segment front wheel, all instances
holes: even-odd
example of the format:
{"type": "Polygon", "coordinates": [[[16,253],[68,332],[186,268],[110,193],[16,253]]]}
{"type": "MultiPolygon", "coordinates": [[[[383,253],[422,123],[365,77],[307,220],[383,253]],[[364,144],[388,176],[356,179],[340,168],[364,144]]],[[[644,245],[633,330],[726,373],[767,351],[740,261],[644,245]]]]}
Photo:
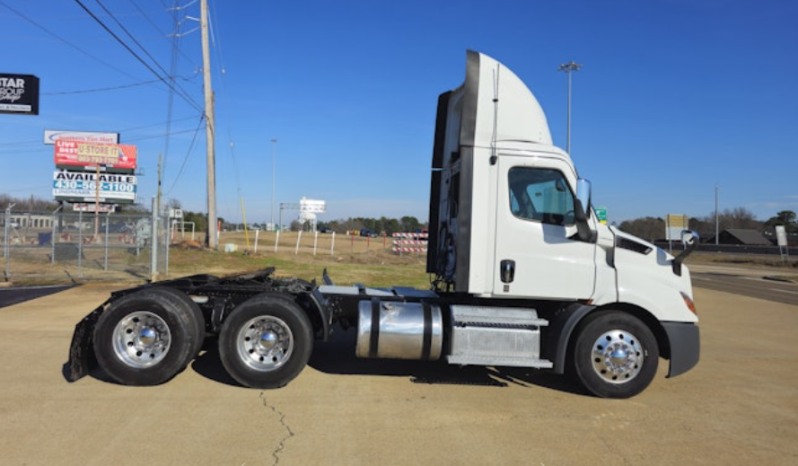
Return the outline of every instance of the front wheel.
{"type": "Polygon", "coordinates": [[[581,322],[577,330],[575,343],[571,354],[573,371],[577,379],[587,391],[596,396],[607,398],[630,398],[642,392],[652,381],[657,372],[659,352],[655,336],[645,324],[632,315],[617,311],[607,311],[589,315],[581,322]]]}
{"type": "Polygon", "coordinates": [[[222,364],[230,375],[241,384],[248,387],[265,389],[282,387],[295,378],[305,366],[311,355],[313,343],[313,328],[307,315],[295,302],[278,295],[258,295],[238,306],[224,323],[219,336],[219,351],[222,364]]]}

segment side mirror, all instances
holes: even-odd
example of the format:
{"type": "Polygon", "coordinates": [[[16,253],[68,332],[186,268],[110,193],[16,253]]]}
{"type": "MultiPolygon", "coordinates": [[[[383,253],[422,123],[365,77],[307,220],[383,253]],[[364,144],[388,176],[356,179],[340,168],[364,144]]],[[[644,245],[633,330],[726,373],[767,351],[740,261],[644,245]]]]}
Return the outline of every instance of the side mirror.
{"type": "Polygon", "coordinates": [[[695,231],[691,230],[683,230],[681,233],[681,240],[685,247],[689,246],[693,246],[698,243],[700,238],[699,234],[695,231]]]}
{"type": "Polygon", "coordinates": [[[673,260],[672,266],[674,274],[678,276],[682,276],[682,268],[681,266],[683,262],[694,250],[699,243],[700,237],[697,232],[690,230],[683,230],[681,234],[681,240],[685,247],[682,253],[673,260]]]}
{"type": "Polygon", "coordinates": [[[577,186],[576,199],[581,203],[582,207],[585,212],[588,217],[592,208],[591,201],[591,196],[592,186],[590,181],[586,179],[580,178],[577,181],[577,186]]]}
{"type": "Polygon", "coordinates": [[[591,229],[588,220],[591,208],[591,186],[590,181],[580,178],[577,181],[577,191],[574,208],[575,220],[577,231],[576,235],[581,242],[594,243],[597,237],[597,233],[591,229]]]}

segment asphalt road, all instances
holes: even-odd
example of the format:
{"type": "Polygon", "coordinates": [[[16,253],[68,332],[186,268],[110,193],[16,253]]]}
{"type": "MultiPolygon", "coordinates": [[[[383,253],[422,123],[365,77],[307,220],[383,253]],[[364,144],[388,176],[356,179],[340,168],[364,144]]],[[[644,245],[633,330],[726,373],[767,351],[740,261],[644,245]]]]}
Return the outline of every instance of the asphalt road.
{"type": "Polygon", "coordinates": [[[47,285],[45,286],[32,286],[18,287],[0,288],[0,308],[24,302],[33,299],[66,290],[75,285],[47,285]]]}
{"type": "Polygon", "coordinates": [[[693,272],[691,275],[694,287],[698,287],[758,298],[771,301],[789,304],[798,306],[798,284],[788,281],[776,280],[769,278],[763,273],[747,275],[740,275],[717,272],[693,272]]]}
{"type": "Polygon", "coordinates": [[[678,377],[666,380],[664,360],[653,386],[631,400],[603,400],[583,395],[562,378],[530,370],[461,369],[433,363],[355,361],[345,333],[330,343],[317,345],[309,366],[290,385],[274,391],[239,388],[223,371],[212,343],[181,375],[157,387],[125,387],[107,381],[100,371],[71,384],[62,375],[74,324],[106,298],[113,287],[92,284],[0,309],[0,352],[3,356],[3,370],[0,374],[0,447],[3,465],[137,465],[141,464],[244,465],[403,465],[407,464],[498,465],[716,465],[721,464],[798,465],[798,370],[798,347],[795,342],[798,314],[796,306],[700,288],[695,289],[702,336],[702,357],[696,369],[678,377]]]}

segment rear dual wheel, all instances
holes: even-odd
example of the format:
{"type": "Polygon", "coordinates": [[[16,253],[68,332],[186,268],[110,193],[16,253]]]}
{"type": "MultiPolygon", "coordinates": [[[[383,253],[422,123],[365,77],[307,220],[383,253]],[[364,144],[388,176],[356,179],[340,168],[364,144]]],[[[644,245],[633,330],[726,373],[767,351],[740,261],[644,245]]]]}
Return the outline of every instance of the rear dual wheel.
{"type": "Polygon", "coordinates": [[[313,331],[312,324],[302,308],[286,296],[271,294],[265,294],[254,297],[238,306],[224,322],[219,337],[219,351],[222,364],[230,375],[243,386],[262,389],[277,388],[284,386],[296,377],[306,365],[312,352],[313,340],[313,331]]]}
{"type": "Polygon", "coordinates": [[[182,292],[168,287],[154,287],[130,294],[115,301],[101,315],[96,324],[93,336],[93,347],[99,365],[113,380],[126,385],[156,385],[167,381],[183,370],[198,353],[204,341],[205,329],[204,318],[197,304],[182,292]]]}

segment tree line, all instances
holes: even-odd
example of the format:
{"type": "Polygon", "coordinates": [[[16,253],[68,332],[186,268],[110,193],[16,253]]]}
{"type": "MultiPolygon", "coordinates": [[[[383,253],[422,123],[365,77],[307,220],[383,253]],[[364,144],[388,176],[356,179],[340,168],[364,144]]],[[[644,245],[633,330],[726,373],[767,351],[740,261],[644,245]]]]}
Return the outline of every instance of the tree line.
{"type": "Polygon", "coordinates": [[[344,233],[347,231],[366,229],[378,234],[384,233],[390,236],[394,233],[403,232],[418,232],[427,228],[426,222],[422,223],[415,216],[404,216],[398,219],[394,218],[388,218],[384,217],[377,218],[370,218],[358,217],[318,223],[318,229],[324,228],[337,233],[344,233]]]}
{"type": "MultiPolygon", "coordinates": [[[[784,210],[764,221],[758,220],[752,212],[745,208],[740,207],[732,209],[727,209],[718,213],[718,222],[719,232],[728,229],[751,229],[759,231],[773,238],[775,226],[783,225],[788,234],[798,234],[798,217],[794,211],[784,210]]],[[[412,216],[404,216],[398,219],[383,217],[377,218],[358,217],[318,222],[317,229],[345,233],[349,231],[367,229],[377,234],[385,233],[389,235],[399,232],[415,232],[427,229],[428,225],[412,216]]],[[[624,231],[651,242],[665,239],[665,218],[648,216],[625,221],[616,226],[624,231]]],[[[0,194],[0,210],[4,211],[11,204],[15,212],[28,212],[45,213],[54,212],[59,206],[59,202],[35,197],[17,197],[6,194],[0,194]]],[[[714,212],[702,217],[690,217],[689,222],[690,229],[697,231],[703,239],[714,237],[716,225],[714,212]]],[[[195,231],[207,231],[207,213],[183,210],[183,221],[195,223],[195,231]]],[[[119,206],[119,214],[145,214],[150,210],[139,204],[128,204],[119,206]]],[[[243,229],[243,224],[226,222],[224,218],[218,217],[225,229],[243,229]]],[[[292,220],[289,228],[296,231],[308,226],[292,220]]],[[[168,200],[166,208],[180,208],[180,202],[176,200],[168,200]]],[[[265,229],[265,223],[249,225],[265,229]]]]}
{"type": "MultiPolygon", "coordinates": [[[[717,225],[719,231],[730,229],[751,229],[761,232],[769,237],[775,237],[775,226],[783,225],[788,234],[798,233],[798,222],[796,222],[796,213],[788,210],[780,211],[774,216],[764,221],[757,220],[754,214],[745,208],[740,207],[732,209],[727,209],[718,213],[717,225]]],[[[664,218],[649,216],[623,222],[618,226],[621,230],[651,242],[665,239],[666,222],[664,218]]],[[[715,213],[700,217],[689,217],[689,228],[699,233],[702,239],[714,238],[716,229],[715,213]]]]}

